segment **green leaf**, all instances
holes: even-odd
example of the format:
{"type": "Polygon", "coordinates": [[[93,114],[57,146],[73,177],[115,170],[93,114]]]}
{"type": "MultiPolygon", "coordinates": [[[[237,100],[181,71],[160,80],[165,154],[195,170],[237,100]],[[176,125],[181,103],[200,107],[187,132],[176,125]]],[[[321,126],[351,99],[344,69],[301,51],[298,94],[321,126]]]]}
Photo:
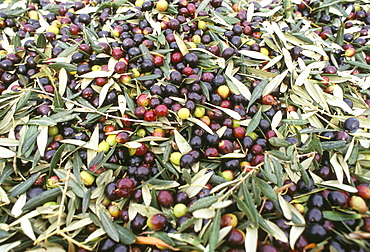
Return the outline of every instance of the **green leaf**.
{"type": "Polygon", "coordinates": [[[59,70],[63,68],[67,70],[67,71],[71,73],[71,72],[75,72],[77,71],[77,67],[72,64],[68,63],[59,62],[57,63],[53,63],[48,66],[51,68],[57,70],[59,70]]]}
{"type": "MultiPolygon", "coordinates": [[[[86,117],[86,121],[83,122],[83,124],[85,124],[92,123],[96,121],[103,116],[97,113],[91,112],[92,113],[88,113],[88,115],[86,117]]],[[[108,105],[104,107],[99,108],[98,111],[102,113],[104,113],[113,105],[111,104],[109,105],[108,105]]]]}
{"type": "Polygon", "coordinates": [[[171,246],[175,246],[176,245],[174,241],[170,238],[166,232],[160,231],[156,231],[153,236],[161,240],[167,244],[171,246]]]}
{"type": "Polygon", "coordinates": [[[83,197],[82,204],[82,213],[86,213],[89,207],[91,194],[91,190],[89,189],[87,189],[85,193],[85,196],[83,197]]]}
{"type": "Polygon", "coordinates": [[[36,139],[40,132],[38,131],[36,126],[32,126],[30,127],[29,127],[25,135],[24,141],[22,145],[21,151],[27,158],[27,153],[25,152],[31,152],[35,143],[36,139]]]}
{"type": "Polygon", "coordinates": [[[361,63],[357,61],[346,61],[343,63],[347,63],[351,65],[356,66],[360,68],[370,70],[370,65],[363,63],[361,63]]]}
{"type": "Polygon", "coordinates": [[[79,46],[79,44],[75,44],[73,45],[72,45],[68,47],[59,54],[58,57],[67,57],[77,50],[79,46]]]}
{"type": "Polygon", "coordinates": [[[186,183],[191,184],[191,176],[188,170],[189,169],[182,169],[182,174],[184,175],[182,175],[184,178],[186,182],[186,183]]]}
{"type": "Polygon", "coordinates": [[[216,211],[216,215],[213,220],[212,227],[212,234],[209,239],[209,251],[211,252],[216,251],[218,241],[219,237],[220,226],[221,216],[221,212],[222,211],[218,210],[216,211]]]}
{"type": "MultiPolygon", "coordinates": [[[[70,186],[72,190],[78,197],[82,198],[85,196],[85,192],[80,184],[77,183],[74,179],[70,177],[69,181],[68,182],[68,186],[70,186]]],[[[54,173],[61,179],[59,180],[65,180],[67,175],[66,176],[66,171],[61,169],[62,170],[54,169],[54,173]]]]}
{"type": "Polygon", "coordinates": [[[210,100],[210,96],[209,91],[207,87],[204,83],[205,82],[201,81],[199,83],[201,87],[203,95],[205,96],[208,101],[210,100]]]}
{"type": "Polygon", "coordinates": [[[80,171],[83,164],[82,160],[78,152],[75,152],[72,160],[73,166],[73,173],[76,178],[77,183],[80,184],[82,183],[79,174],[80,176],[80,171]]]}
{"type": "Polygon", "coordinates": [[[262,96],[262,93],[266,85],[267,85],[269,81],[270,80],[266,79],[262,81],[254,88],[254,89],[251,96],[250,100],[248,104],[247,109],[248,110],[253,103],[262,96]]]}
{"type": "Polygon", "coordinates": [[[223,33],[227,30],[221,27],[208,24],[206,26],[211,30],[212,30],[219,33],[223,33]]]}
{"type": "Polygon", "coordinates": [[[71,110],[69,110],[65,111],[63,110],[57,113],[52,114],[49,118],[53,119],[56,123],[58,123],[70,121],[75,119],[78,118],[78,114],[76,113],[72,113],[75,111],[71,110]]]}
{"type": "Polygon", "coordinates": [[[47,202],[52,201],[56,201],[56,198],[62,194],[62,191],[60,187],[57,187],[50,190],[45,191],[33,198],[27,201],[25,205],[22,208],[23,211],[31,210],[37,207],[42,205],[47,202]]]}
{"type": "MultiPolygon", "coordinates": [[[[343,45],[344,37],[344,22],[342,22],[342,23],[338,30],[336,34],[335,43],[341,46],[343,45]]],[[[342,9],[340,6],[338,9],[342,9]]]]}
{"type": "Polygon", "coordinates": [[[262,112],[261,107],[253,117],[247,128],[246,135],[247,135],[253,132],[258,126],[260,122],[262,112]]]}
{"type": "Polygon", "coordinates": [[[12,43],[13,43],[14,51],[16,51],[16,49],[22,46],[20,38],[20,36],[13,36],[12,43]]]}
{"type": "Polygon", "coordinates": [[[198,12],[205,9],[210,2],[210,0],[205,0],[204,2],[203,0],[196,10],[196,14],[198,14],[198,12]]]}
{"type": "Polygon", "coordinates": [[[33,175],[25,181],[12,188],[12,190],[9,196],[14,197],[15,197],[22,194],[28,190],[30,188],[31,188],[34,183],[37,179],[41,173],[39,171],[38,173],[33,175]]]}
{"type": "Polygon", "coordinates": [[[14,173],[14,170],[12,166],[8,163],[3,170],[1,174],[0,181],[0,186],[7,178],[7,177],[14,173]]]}
{"type": "Polygon", "coordinates": [[[31,95],[31,91],[29,90],[28,90],[25,92],[24,93],[20,99],[17,103],[15,110],[17,111],[17,110],[22,108],[26,105],[29,100],[31,95]]]}
{"type": "Polygon", "coordinates": [[[325,150],[332,150],[342,148],[344,145],[345,147],[346,141],[344,140],[340,140],[338,141],[327,141],[321,142],[322,149],[325,150]]]}
{"type": "Polygon", "coordinates": [[[39,48],[45,48],[47,42],[45,37],[44,33],[40,33],[37,38],[35,42],[36,46],[39,48]]]}
{"type": "Polygon", "coordinates": [[[275,174],[273,172],[273,168],[272,170],[270,159],[269,161],[268,157],[266,153],[264,156],[264,165],[262,170],[261,168],[261,170],[266,178],[274,184],[278,183],[277,182],[277,178],[275,174]]]}
{"type": "Polygon", "coordinates": [[[332,211],[323,211],[323,217],[326,219],[333,221],[341,221],[357,219],[361,219],[361,215],[359,214],[351,214],[342,212],[332,211]]]}
{"type": "MultiPolygon", "coordinates": [[[[255,206],[255,202],[254,202],[250,192],[249,191],[246,185],[244,184],[242,188],[243,190],[244,202],[245,202],[248,209],[248,216],[253,222],[255,226],[258,226],[259,224],[259,217],[258,219],[259,214],[256,207],[255,206]]],[[[257,197],[259,197],[258,195],[257,197]]]]}
{"type": "Polygon", "coordinates": [[[276,175],[277,181],[277,185],[280,187],[282,187],[284,182],[283,175],[283,168],[279,161],[276,159],[272,157],[271,158],[274,168],[274,170],[276,175]]]}
{"type": "Polygon", "coordinates": [[[261,179],[256,177],[255,180],[262,192],[268,199],[273,200],[277,200],[277,195],[276,193],[268,183],[261,179]]]}
{"type": "Polygon", "coordinates": [[[87,38],[91,46],[92,45],[97,45],[98,43],[98,38],[99,38],[96,32],[92,29],[86,26],[83,26],[83,30],[84,34],[87,38]]]}
{"type": "Polygon", "coordinates": [[[116,226],[110,219],[105,212],[101,209],[98,210],[99,214],[99,217],[102,223],[103,228],[106,232],[109,237],[113,240],[117,242],[119,242],[119,234],[116,226]]]}
{"type": "Polygon", "coordinates": [[[348,160],[348,163],[351,164],[355,164],[357,160],[359,152],[359,148],[358,143],[356,143],[353,148],[352,152],[348,160]]]}
{"type": "Polygon", "coordinates": [[[291,159],[291,157],[289,157],[284,153],[280,151],[276,150],[272,150],[268,152],[270,153],[268,154],[270,154],[279,159],[286,161],[290,161],[291,159]]]}
{"type": "Polygon", "coordinates": [[[55,121],[49,117],[44,117],[36,119],[32,119],[27,123],[31,125],[46,126],[50,126],[58,124],[55,121]]]}
{"type": "Polygon", "coordinates": [[[156,74],[149,74],[151,75],[146,75],[135,78],[135,80],[143,81],[150,80],[154,80],[161,77],[160,75],[156,74]]]}
{"type": "Polygon", "coordinates": [[[149,49],[143,44],[141,44],[140,43],[139,48],[141,51],[143,55],[141,56],[145,59],[147,59],[152,60],[153,58],[153,57],[150,53],[149,49]]]}
{"type": "Polygon", "coordinates": [[[59,93],[57,87],[54,92],[54,100],[53,102],[54,108],[63,108],[64,106],[64,104],[62,98],[59,93]]]}
{"type": "Polygon", "coordinates": [[[2,239],[8,237],[10,234],[7,232],[3,230],[0,230],[0,239],[2,239]]]}
{"type": "Polygon", "coordinates": [[[119,241],[124,244],[127,245],[133,244],[136,240],[136,236],[137,237],[130,229],[123,227],[122,226],[115,223],[114,225],[116,228],[118,232],[119,237],[119,241]]]}
{"type": "Polygon", "coordinates": [[[234,198],[236,202],[239,209],[245,213],[247,217],[255,223],[256,222],[254,214],[251,210],[251,208],[237,196],[236,195],[232,195],[234,198]]]}
{"type": "Polygon", "coordinates": [[[309,121],[298,119],[282,119],[282,123],[287,123],[285,124],[300,126],[304,125],[309,124],[309,121]]]}
{"type": "Polygon", "coordinates": [[[197,221],[199,219],[197,219],[193,217],[192,217],[183,223],[181,225],[178,230],[178,232],[182,232],[186,230],[190,227],[194,225],[197,221]]]}
{"type": "Polygon", "coordinates": [[[126,88],[124,91],[124,94],[126,99],[127,105],[131,112],[133,113],[135,112],[135,108],[136,108],[135,104],[133,100],[129,94],[126,88]]]}
{"type": "Polygon", "coordinates": [[[277,137],[273,137],[269,139],[269,143],[273,146],[278,147],[289,147],[291,144],[287,141],[283,139],[277,137]]]}
{"type": "Polygon", "coordinates": [[[187,210],[188,212],[192,212],[199,209],[206,208],[210,206],[218,200],[219,196],[207,196],[209,197],[201,198],[199,199],[192,204],[187,210]]]}
{"type": "Polygon", "coordinates": [[[49,172],[49,176],[51,176],[51,172],[52,172],[54,168],[56,168],[58,163],[59,163],[63,150],[64,152],[65,144],[62,144],[57,150],[52,158],[50,162],[49,172]]]}

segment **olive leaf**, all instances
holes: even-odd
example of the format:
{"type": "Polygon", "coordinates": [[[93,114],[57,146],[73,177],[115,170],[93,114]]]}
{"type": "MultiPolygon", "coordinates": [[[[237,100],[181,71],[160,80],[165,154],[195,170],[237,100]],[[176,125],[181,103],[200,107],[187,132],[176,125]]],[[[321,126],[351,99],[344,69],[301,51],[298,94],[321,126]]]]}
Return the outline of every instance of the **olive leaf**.
{"type": "Polygon", "coordinates": [[[245,251],[248,252],[253,252],[257,250],[258,234],[258,228],[256,227],[247,227],[246,229],[245,246],[245,251]]]}
{"type": "Polygon", "coordinates": [[[136,237],[137,237],[132,231],[125,227],[122,227],[122,226],[115,223],[114,224],[118,232],[120,242],[127,245],[132,244],[136,241],[136,237]]]}
{"type": "Polygon", "coordinates": [[[16,153],[12,151],[7,148],[0,146],[0,158],[11,158],[16,156],[16,153]]]}
{"type": "Polygon", "coordinates": [[[28,190],[30,188],[31,188],[34,183],[40,175],[41,173],[39,172],[35,174],[22,183],[19,184],[11,189],[10,192],[9,196],[11,197],[15,197],[22,194],[28,190]]]}
{"type": "Polygon", "coordinates": [[[185,154],[192,150],[191,146],[189,144],[183,136],[176,130],[174,130],[175,140],[178,147],[178,148],[182,154],[185,154]]]}
{"type": "Polygon", "coordinates": [[[209,251],[211,252],[216,251],[218,241],[219,237],[220,226],[221,216],[221,212],[219,209],[216,213],[216,215],[213,219],[212,228],[212,235],[210,236],[209,243],[209,251]]]}
{"type": "Polygon", "coordinates": [[[247,135],[253,132],[258,126],[259,125],[262,114],[262,112],[261,108],[260,108],[249,123],[247,128],[246,135],[247,135]]]}
{"type": "Polygon", "coordinates": [[[56,198],[62,194],[62,192],[61,188],[57,187],[43,192],[35,197],[27,201],[25,205],[22,208],[23,211],[31,210],[47,202],[52,201],[56,201],[56,198]]]}
{"type": "Polygon", "coordinates": [[[216,202],[219,198],[219,196],[207,196],[209,197],[201,198],[192,204],[187,210],[188,212],[192,212],[197,210],[209,207],[216,202]]]}
{"type": "Polygon", "coordinates": [[[359,214],[351,214],[343,212],[333,211],[323,211],[323,217],[326,219],[333,221],[343,221],[347,220],[360,219],[361,217],[361,215],[359,214]]]}
{"type": "Polygon", "coordinates": [[[108,236],[113,240],[117,242],[119,242],[119,234],[117,228],[114,223],[113,223],[105,212],[100,208],[99,210],[98,208],[99,216],[99,217],[102,223],[102,225],[108,236]]]}

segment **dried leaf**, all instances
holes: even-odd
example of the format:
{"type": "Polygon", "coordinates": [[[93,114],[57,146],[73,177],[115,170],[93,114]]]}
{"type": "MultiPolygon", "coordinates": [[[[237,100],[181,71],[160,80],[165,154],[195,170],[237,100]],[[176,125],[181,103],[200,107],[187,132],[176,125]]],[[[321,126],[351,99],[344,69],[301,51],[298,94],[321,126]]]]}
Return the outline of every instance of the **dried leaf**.
{"type": "Polygon", "coordinates": [[[289,220],[293,219],[292,218],[292,213],[290,208],[290,204],[279,194],[278,195],[278,200],[281,208],[283,212],[285,218],[289,220]]]}
{"type": "Polygon", "coordinates": [[[334,153],[330,159],[330,162],[333,168],[339,183],[339,184],[343,184],[344,175],[343,173],[343,169],[339,162],[338,161],[337,157],[337,153],[334,153]]]}
{"type": "Polygon", "coordinates": [[[190,186],[186,188],[185,189],[184,191],[188,194],[189,198],[191,198],[198,194],[204,187],[208,182],[212,175],[213,174],[209,172],[198,178],[194,180],[190,186]]]}
{"type": "Polygon", "coordinates": [[[256,227],[247,227],[246,231],[245,244],[245,251],[248,252],[253,252],[257,251],[258,237],[258,228],[256,227]]]}
{"type": "Polygon", "coordinates": [[[306,227],[298,226],[292,226],[292,227],[289,234],[289,238],[290,246],[293,251],[294,247],[294,246],[296,242],[302,234],[304,232],[305,228],[306,227]]]}
{"type": "Polygon", "coordinates": [[[10,138],[0,138],[0,146],[18,146],[19,144],[19,140],[14,139],[10,138]]]}
{"type": "Polygon", "coordinates": [[[69,225],[63,229],[64,231],[68,232],[73,231],[77,229],[82,228],[92,223],[92,220],[89,218],[86,218],[76,221],[73,222],[69,225]]]}
{"type": "Polygon", "coordinates": [[[23,213],[22,208],[26,202],[27,198],[26,192],[20,195],[20,196],[13,206],[12,211],[11,209],[11,214],[16,218],[17,218],[23,213]]]}
{"type": "Polygon", "coordinates": [[[358,191],[355,187],[348,185],[340,183],[339,182],[338,180],[326,180],[328,181],[323,181],[320,183],[319,184],[326,186],[332,187],[335,188],[352,193],[357,193],[358,191]]]}
{"type": "Polygon", "coordinates": [[[208,103],[205,103],[210,106],[218,109],[229,115],[231,117],[236,120],[241,120],[241,118],[240,114],[233,110],[226,108],[225,108],[218,106],[208,103]]]}
{"type": "Polygon", "coordinates": [[[150,191],[150,190],[147,184],[145,185],[141,188],[142,190],[142,195],[144,203],[147,206],[149,206],[151,202],[152,198],[150,191]]]}
{"type": "Polygon", "coordinates": [[[191,146],[189,144],[183,136],[176,130],[174,130],[175,140],[178,147],[178,148],[182,154],[185,154],[192,150],[191,146]]]}
{"type": "Polygon", "coordinates": [[[157,209],[153,207],[149,206],[145,206],[141,204],[139,204],[133,203],[133,204],[129,206],[132,207],[139,213],[144,216],[149,217],[155,214],[160,214],[161,212],[157,209]]]}
{"type": "Polygon", "coordinates": [[[9,252],[7,251],[12,251],[12,249],[18,247],[21,243],[21,241],[18,241],[14,242],[6,244],[0,245],[0,251],[9,252]]]}
{"type": "MultiPolygon", "coordinates": [[[[209,127],[208,125],[207,125],[202,121],[198,119],[193,117],[189,117],[188,119],[187,117],[187,120],[192,122],[196,124],[202,128],[210,134],[213,135],[214,133],[209,127]]],[[[176,138],[176,135],[175,136],[176,138]]]]}
{"type": "Polygon", "coordinates": [[[195,211],[192,213],[193,217],[197,218],[206,219],[214,218],[214,217],[216,213],[214,209],[206,208],[202,209],[200,209],[195,211]]]}
{"type": "Polygon", "coordinates": [[[267,56],[266,55],[259,52],[248,50],[239,50],[239,54],[240,52],[241,54],[251,58],[261,60],[270,61],[271,59],[267,56]]]}
{"type": "Polygon", "coordinates": [[[38,129],[40,133],[37,137],[37,146],[41,156],[45,156],[44,155],[48,142],[48,126],[39,126],[38,129]]]}
{"type": "Polygon", "coordinates": [[[185,43],[181,37],[175,32],[174,34],[176,42],[182,55],[187,55],[185,54],[189,53],[189,51],[185,43]]]}
{"type": "Polygon", "coordinates": [[[286,243],[287,241],[288,243],[288,238],[284,232],[274,223],[266,219],[264,221],[269,227],[272,231],[271,235],[276,239],[286,243]]]}
{"type": "Polygon", "coordinates": [[[60,68],[59,75],[59,84],[58,89],[60,96],[63,96],[65,92],[67,86],[68,78],[68,77],[66,69],[62,68],[61,70],[60,68]]]}
{"type": "Polygon", "coordinates": [[[110,81],[102,87],[102,88],[99,94],[99,103],[98,107],[101,107],[103,104],[105,100],[110,88],[113,84],[114,83],[112,79],[110,79],[110,81]]]}
{"type": "Polygon", "coordinates": [[[127,105],[126,99],[124,95],[118,95],[118,101],[119,109],[121,113],[121,115],[122,117],[125,113],[127,105]]]}
{"type": "Polygon", "coordinates": [[[7,148],[3,147],[0,146],[0,158],[11,158],[17,155],[16,154],[16,153],[12,151],[7,148]]]}

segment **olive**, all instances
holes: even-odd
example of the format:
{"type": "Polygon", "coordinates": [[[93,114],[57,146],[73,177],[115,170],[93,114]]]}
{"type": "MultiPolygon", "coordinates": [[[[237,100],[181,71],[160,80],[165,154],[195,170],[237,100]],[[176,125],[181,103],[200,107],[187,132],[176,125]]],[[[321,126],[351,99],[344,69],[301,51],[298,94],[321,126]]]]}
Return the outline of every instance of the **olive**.
{"type": "Polygon", "coordinates": [[[360,123],[358,119],[354,117],[353,117],[346,119],[343,126],[345,130],[347,130],[351,133],[353,133],[357,131],[360,125],[360,123]]]}

